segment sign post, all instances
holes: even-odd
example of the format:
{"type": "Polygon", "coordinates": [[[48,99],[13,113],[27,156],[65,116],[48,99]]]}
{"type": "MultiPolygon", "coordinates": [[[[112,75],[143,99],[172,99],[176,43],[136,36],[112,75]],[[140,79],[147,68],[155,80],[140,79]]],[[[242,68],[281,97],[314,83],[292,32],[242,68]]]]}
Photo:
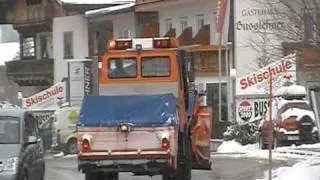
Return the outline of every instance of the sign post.
{"type": "MultiPolygon", "coordinates": [[[[272,76],[272,72],[269,77],[269,140],[270,138],[269,145],[269,180],[272,180],[272,154],[273,138],[273,128],[272,111],[272,100],[273,92],[272,94],[273,87],[272,76]]],[[[275,148],[275,145],[274,146],[275,148]]]]}

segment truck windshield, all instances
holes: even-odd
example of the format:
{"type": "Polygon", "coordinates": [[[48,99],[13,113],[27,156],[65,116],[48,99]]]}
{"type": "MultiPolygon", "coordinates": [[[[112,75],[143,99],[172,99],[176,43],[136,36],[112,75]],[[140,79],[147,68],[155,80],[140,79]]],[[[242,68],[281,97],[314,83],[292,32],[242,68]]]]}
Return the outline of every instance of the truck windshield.
{"type": "Polygon", "coordinates": [[[145,77],[166,77],[170,75],[170,64],[169,57],[143,57],[142,60],[142,76],[145,77]]]}
{"type": "Polygon", "coordinates": [[[113,58],[109,60],[108,69],[108,74],[109,78],[135,78],[137,74],[136,69],[136,59],[134,58],[113,58]]]}
{"type": "Polygon", "coordinates": [[[20,122],[18,117],[8,117],[0,116],[0,144],[18,144],[20,141],[20,122]]]}

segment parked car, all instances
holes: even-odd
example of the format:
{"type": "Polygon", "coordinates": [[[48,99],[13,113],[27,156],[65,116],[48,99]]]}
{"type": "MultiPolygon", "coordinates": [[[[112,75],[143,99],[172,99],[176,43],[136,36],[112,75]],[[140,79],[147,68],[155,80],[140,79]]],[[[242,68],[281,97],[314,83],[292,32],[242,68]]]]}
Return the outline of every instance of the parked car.
{"type": "Polygon", "coordinates": [[[45,168],[44,153],[44,149],[42,140],[40,136],[39,131],[38,124],[36,120],[28,111],[20,109],[0,109],[0,180],[44,180],[45,168]]]}
{"type": "Polygon", "coordinates": [[[76,136],[75,134],[76,128],[76,124],[78,120],[79,115],[80,107],[64,107],[66,108],[59,109],[55,111],[53,120],[52,129],[52,145],[53,149],[58,150],[60,150],[68,154],[74,154],[78,152],[76,136]]]}
{"type": "MultiPolygon", "coordinates": [[[[275,111],[273,118],[273,127],[272,131],[273,135],[273,147],[285,145],[298,144],[310,143],[314,143],[319,141],[318,130],[315,117],[315,114],[312,109],[305,97],[306,97],[306,92],[304,87],[295,85],[289,87],[285,93],[275,99],[274,103],[274,107],[273,111],[275,111]]],[[[271,142],[270,135],[270,121],[264,119],[260,124],[260,131],[259,144],[262,149],[267,148],[267,145],[271,142]]]]}

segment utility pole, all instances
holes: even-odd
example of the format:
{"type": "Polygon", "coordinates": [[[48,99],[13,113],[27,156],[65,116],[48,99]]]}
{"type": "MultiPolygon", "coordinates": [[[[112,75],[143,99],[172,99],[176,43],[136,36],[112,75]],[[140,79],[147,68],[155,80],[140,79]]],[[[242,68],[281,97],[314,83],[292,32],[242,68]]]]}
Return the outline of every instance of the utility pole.
{"type": "Polygon", "coordinates": [[[272,180],[272,147],[274,143],[273,142],[273,128],[272,111],[272,104],[273,92],[272,94],[273,89],[272,74],[273,73],[270,73],[269,78],[269,128],[269,138],[270,140],[268,146],[269,144],[269,180],[272,180]]]}

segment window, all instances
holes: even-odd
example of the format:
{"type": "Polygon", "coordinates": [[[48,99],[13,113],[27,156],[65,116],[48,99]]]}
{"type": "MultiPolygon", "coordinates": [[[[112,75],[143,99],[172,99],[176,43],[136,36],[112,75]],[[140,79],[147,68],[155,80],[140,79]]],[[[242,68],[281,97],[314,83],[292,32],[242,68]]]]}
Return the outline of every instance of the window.
{"type": "Polygon", "coordinates": [[[63,43],[64,47],[64,58],[72,58],[74,57],[73,50],[73,32],[64,32],[63,40],[64,44],[63,43]]]}
{"type": "Polygon", "coordinates": [[[181,17],[181,32],[188,27],[188,21],[187,17],[181,17]]]}
{"type": "Polygon", "coordinates": [[[119,38],[130,38],[131,37],[131,33],[130,29],[126,28],[128,29],[122,29],[119,33],[119,38]]]}
{"type": "Polygon", "coordinates": [[[53,51],[52,42],[52,34],[40,34],[39,37],[39,42],[40,46],[39,48],[40,56],[39,54],[40,58],[41,59],[45,59],[52,58],[52,49],[53,51]]]}
{"type": "Polygon", "coordinates": [[[167,32],[173,28],[172,23],[172,19],[170,18],[168,19],[166,19],[165,22],[166,28],[166,32],[167,32]]]}
{"type": "Polygon", "coordinates": [[[135,78],[137,75],[136,68],[137,70],[136,59],[134,58],[127,58],[117,59],[113,58],[115,59],[110,59],[108,65],[108,77],[113,79],[118,78],[135,78]]]}
{"type": "Polygon", "coordinates": [[[20,141],[20,122],[18,117],[7,117],[4,116],[0,117],[0,144],[18,144],[20,141]]]}
{"type": "Polygon", "coordinates": [[[205,15],[201,14],[196,16],[197,24],[197,30],[199,31],[204,25],[204,16],[205,15]]]}
{"type": "Polygon", "coordinates": [[[170,64],[169,57],[143,57],[142,60],[142,76],[145,77],[165,77],[170,75],[170,64]]]}
{"type": "Polygon", "coordinates": [[[23,57],[34,57],[35,55],[35,44],[34,37],[30,37],[26,38],[23,38],[23,46],[22,44],[23,48],[22,46],[23,50],[22,50],[23,52],[23,57]]]}
{"type": "Polygon", "coordinates": [[[320,40],[320,30],[319,32],[320,24],[320,16],[319,9],[317,8],[310,9],[306,8],[308,9],[303,9],[304,13],[304,17],[303,15],[304,21],[304,35],[305,41],[314,42],[319,42],[320,40]]]}

